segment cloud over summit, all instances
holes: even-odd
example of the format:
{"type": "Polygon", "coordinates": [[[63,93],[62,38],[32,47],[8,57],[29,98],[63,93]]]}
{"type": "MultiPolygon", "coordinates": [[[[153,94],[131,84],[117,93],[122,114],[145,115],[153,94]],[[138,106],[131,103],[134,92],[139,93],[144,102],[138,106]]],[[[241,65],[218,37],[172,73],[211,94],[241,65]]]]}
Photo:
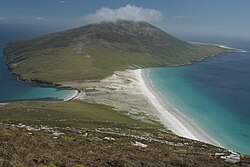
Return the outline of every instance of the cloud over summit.
{"type": "Polygon", "coordinates": [[[161,21],[163,17],[163,15],[161,11],[154,9],[140,7],[136,7],[138,6],[128,4],[126,6],[114,9],[109,8],[105,7],[98,10],[94,13],[84,16],[82,18],[85,22],[92,23],[94,23],[104,21],[114,21],[121,20],[140,21],[144,21],[153,23],[161,21]]]}
{"type": "Polygon", "coordinates": [[[5,17],[1,17],[0,15],[0,21],[3,21],[8,19],[5,17]]]}

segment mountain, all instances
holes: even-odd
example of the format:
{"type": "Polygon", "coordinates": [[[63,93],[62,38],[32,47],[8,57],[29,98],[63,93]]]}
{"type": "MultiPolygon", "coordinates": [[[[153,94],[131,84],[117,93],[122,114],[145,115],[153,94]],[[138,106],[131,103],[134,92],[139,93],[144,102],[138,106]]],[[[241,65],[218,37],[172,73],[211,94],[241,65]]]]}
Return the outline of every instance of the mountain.
{"type": "Polygon", "coordinates": [[[29,81],[39,81],[53,83],[68,81],[74,81],[99,80],[111,75],[113,71],[131,68],[139,68],[161,66],[169,66],[186,64],[190,62],[200,60],[206,57],[227,51],[216,46],[196,45],[185,42],[170,35],[158,28],[145,22],[119,21],[115,22],[104,22],[97,24],[92,24],[70,30],[46,35],[29,40],[16,42],[9,45],[5,50],[7,57],[7,63],[14,74],[18,75],[21,79],[29,81]]]}

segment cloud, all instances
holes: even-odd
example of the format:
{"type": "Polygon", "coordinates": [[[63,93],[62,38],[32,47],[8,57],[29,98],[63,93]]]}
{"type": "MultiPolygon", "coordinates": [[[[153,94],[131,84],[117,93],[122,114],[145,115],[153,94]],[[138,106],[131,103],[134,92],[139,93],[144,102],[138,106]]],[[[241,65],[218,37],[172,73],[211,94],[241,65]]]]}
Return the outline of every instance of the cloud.
{"type": "Polygon", "coordinates": [[[36,17],[33,19],[38,20],[48,20],[48,18],[42,17],[36,17]]]}
{"type": "Polygon", "coordinates": [[[17,16],[5,17],[1,17],[0,15],[0,22],[16,23],[23,23],[30,22],[28,23],[34,22],[32,23],[37,22],[35,23],[40,22],[44,22],[44,23],[52,21],[52,19],[46,17],[36,16],[24,16],[26,17],[21,16],[15,17],[17,16]]]}
{"type": "Polygon", "coordinates": [[[8,19],[5,17],[0,17],[0,21],[4,21],[8,19]]]}
{"type": "Polygon", "coordinates": [[[59,2],[62,4],[66,3],[66,1],[62,0],[59,2]]]}
{"type": "Polygon", "coordinates": [[[196,19],[198,17],[188,16],[174,16],[173,19],[196,19]]]}
{"type": "Polygon", "coordinates": [[[136,7],[138,6],[128,4],[126,6],[115,9],[113,9],[105,7],[98,10],[94,13],[81,17],[84,21],[90,23],[94,23],[104,21],[114,21],[121,20],[140,21],[144,21],[154,23],[159,22],[161,21],[163,17],[163,13],[161,11],[154,9],[140,7],[136,7]]]}

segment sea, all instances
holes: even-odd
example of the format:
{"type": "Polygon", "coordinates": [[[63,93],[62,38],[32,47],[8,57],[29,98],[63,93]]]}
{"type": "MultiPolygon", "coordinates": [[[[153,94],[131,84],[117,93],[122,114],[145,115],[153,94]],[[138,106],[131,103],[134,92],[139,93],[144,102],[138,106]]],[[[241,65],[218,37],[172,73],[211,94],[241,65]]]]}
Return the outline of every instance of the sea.
{"type": "MultiPolygon", "coordinates": [[[[224,147],[245,154],[250,154],[250,53],[226,53],[206,59],[206,60],[188,65],[176,67],[156,68],[149,68],[149,76],[155,89],[160,92],[163,98],[178,112],[180,112],[186,116],[189,120],[193,122],[210,136],[218,142],[224,147]]],[[[250,45],[248,48],[246,43],[241,49],[250,50],[250,45]]],[[[231,47],[241,47],[238,45],[231,45],[231,47]]]]}
{"type": "Polygon", "coordinates": [[[3,49],[7,46],[7,44],[14,41],[27,39],[47,33],[53,30],[48,29],[44,29],[37,27],[30,28],[30,26],[16,25],[1,25],[0,28],[0,102],[20,101],[31,100],[61,100],[67,98],[73,94],[75,90],[63,89],[36,84],[29,84],[18,80],[18,78],[11,74],[6,64],[6,57],[3,53],[3,49]]]}

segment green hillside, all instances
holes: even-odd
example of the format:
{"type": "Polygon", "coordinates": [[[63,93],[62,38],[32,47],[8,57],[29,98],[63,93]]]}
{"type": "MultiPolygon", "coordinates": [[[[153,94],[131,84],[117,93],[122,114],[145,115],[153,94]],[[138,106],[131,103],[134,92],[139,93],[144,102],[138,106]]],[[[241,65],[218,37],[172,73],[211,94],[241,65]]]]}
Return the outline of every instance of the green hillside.
{"type": "Polygon", "coordinates": [[[147,67],[180,65],[199,60],[228,50],[216,46],[196,45],[190,44],[174,37],[154,26],[144,22],[119,21],[115,23],[111,22],[106,22],[88,25],[78,28],[58,33],[50,34],[29,40],[16,42],[9,45],[5,50],[7,57],[7,62],[11,70],[23,80],[32,81],[45,81],[51,83],[66,81],[76,81],[99,80],[111,75],[114,70],[123,70],[129,68],[147,67]]]}

